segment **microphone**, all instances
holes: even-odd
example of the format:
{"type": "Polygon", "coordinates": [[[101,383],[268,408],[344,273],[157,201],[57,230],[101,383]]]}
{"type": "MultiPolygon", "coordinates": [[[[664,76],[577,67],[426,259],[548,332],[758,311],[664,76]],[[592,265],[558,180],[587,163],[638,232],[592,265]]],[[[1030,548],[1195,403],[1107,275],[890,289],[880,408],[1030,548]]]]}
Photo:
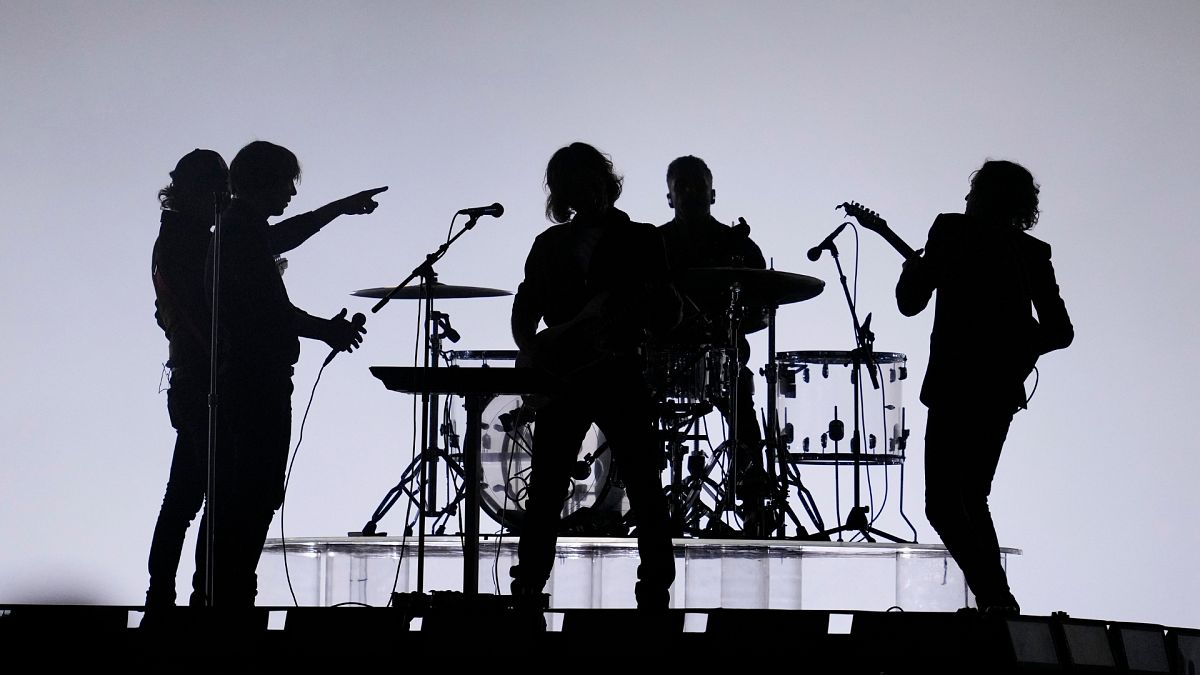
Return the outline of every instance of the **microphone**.
{"type": "Polygon", "coordinates": [[[808,259],[814,262],[819,259],[822,250],[831,249],[833,241],[850,222],[847,221],[838,226],[832,233],[816,246],[808,250],[807,255],[808,259]]]}
{"type": "MultiPolygon", "coordinates": [[[[359,312],[352,317],[351,322],[355,327],[361,327],[365,325],[366,319],[365,315],[363,313],[359,312]]],[[[332,349],[330,353],[325,359],[322,367],[327,366],[336,356],[342,350],[332,349]]],[[[345,316],[346,311],[343,307],[337,318],[341,318],[345,316]]]]}
{"type": "Polygon", "coordinates": [[[477,218],[486,215],[496,217],[500,217],[504,212],[504,207],[498,202],[489,206],[466,208],[462,209],[457,212],[458,215],[467,215],[473,218],[477,218]]]}
{"type": "Polygon", "coordinates": [[[462,336],[451,326],[449,315],[445,313],[435,311],[433,314],[437,324],[442,330],[442,336],[448,339],[453,343],[458,343],[462,336]]]}

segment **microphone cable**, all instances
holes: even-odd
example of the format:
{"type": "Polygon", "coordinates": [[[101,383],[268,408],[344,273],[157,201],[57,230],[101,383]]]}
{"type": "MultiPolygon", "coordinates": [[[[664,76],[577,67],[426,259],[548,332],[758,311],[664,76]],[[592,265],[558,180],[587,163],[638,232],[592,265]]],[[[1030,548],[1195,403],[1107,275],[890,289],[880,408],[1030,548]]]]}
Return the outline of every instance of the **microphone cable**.
{"type": "Polygon", "coordinates": [[[294,606],[299,606],[294,589],[287,558],[287,544],[284,525],[286,502],[291,473],[301,445],[303,440],[304,431],[308,415],[315,396],[317,386],[328,363],[324,363],[319,370],[313,385],[302,419],[296,445],[292,452],[285,475],[283,494],[280,507],[279,527],[285,574],[288,587],[294,606]]]}

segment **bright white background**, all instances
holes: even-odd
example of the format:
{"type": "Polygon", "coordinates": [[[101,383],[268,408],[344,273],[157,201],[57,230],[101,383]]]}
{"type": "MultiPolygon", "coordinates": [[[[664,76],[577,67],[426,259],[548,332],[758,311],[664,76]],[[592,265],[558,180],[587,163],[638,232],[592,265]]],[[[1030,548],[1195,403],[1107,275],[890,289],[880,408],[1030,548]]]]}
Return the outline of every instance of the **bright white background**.
{"type": "MultiPolygon", "coordinates": [[[[293,148],[305,169],[294,213],[363,188],[390,185],[375,216],[341,219],[291,255],[286,279],[294,302],[316,314],[368,310],[349,290],[395,282],[442,239],[455,209],[501,201],[507,212],[464,237],[438,269],[447,283],[516,289],[528,244],[543,227],[541,176],[550,153],[573,140],[587,140],[610,154],[627,181],[620,205],[639,220],[666,222],[664,171],[671,158],[690,153],[704,157],[715,171],[719,219],[745,217],[776,268],[823,277],[831,291],[780,313],[779,350],[848,349],[848,321],[828,259],[809,264],[802,253],[840,222],[833,205],[856,199],[878,210],[916,247],[937,212],[960,210],[969,173],[989,156],[1026,163],[1043,186],[1040,236],[1048,241],[1078,336],[1071,349],[1044,358],[1038,396],[1014,422],[991,500],[1003,543],[1026,550],[1013,569],[1013,587],[1027,611],[1200,626],[1195,484],[1200,468],[1195,355],[1198,232],[1195,214],[1200,6],[1192,2],[959,3],[396,2],[2,2],[0,6],[0,281],[3,322],[0,355],[0,601],[141,602],[145,556],[168,468],[172,437],[158,380],[167,345],[154,323],[148,256],[157,228],[156,194],[179,156],[195,147],[214,148],[228,157],[253,138],[293,148]]],[[[397,302],[370,319],[366,347],[325,371],[292,483],[287,524],[294,535],[337,535],[360,527],[405,463],[411,427],[408,398],[385,391],[365,368],[411,359],[414,304],[397,302]]],[[[907,352],[916,382],[923,375],[931,313],[903,320],[890,298],[900,260],[880,238],[864,231],[859,299],[873,313],[879,350],[907,352]]],[[[466,348],[509,348],[506,299],[447,302],[466,348]]],[[[925,542],[937,537],[920,516],[923,416],[914,385],[906,392],[913,432],[907,499],[925,542]]],[[[295,379],[301,408],[325,348],[308,343],[295,379]]],[[[990,354],[977,355],[979,387],[988,385],[990,354]]]]}

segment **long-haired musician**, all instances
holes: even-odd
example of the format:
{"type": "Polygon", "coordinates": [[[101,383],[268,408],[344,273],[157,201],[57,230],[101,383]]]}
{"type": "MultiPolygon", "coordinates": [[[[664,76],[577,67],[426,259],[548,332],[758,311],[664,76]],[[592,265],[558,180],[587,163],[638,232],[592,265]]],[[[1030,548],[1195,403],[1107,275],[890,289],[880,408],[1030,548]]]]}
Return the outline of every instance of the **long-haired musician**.
{"type": "Polygon", "coordinates": [[[926,435],[926,513],[961,569],[982,610],[1002,614],[1019,614],[1019,606],[1009,587],[988,502],[992,481],[1013,415],[1027,404],[1023,383],[1041,354],[1068,346],[1075,335],[1051,265],[1051,246],[1026,232],[1037,223],[1039,186],[1026,168],[1008,161],[987,161],[972,177],[964,214],[940,214],[931,227],[923,256],[907,260],[895,291],[900,312],[910,317],[925,309],[935,289],[937,295],[928,366],[920,397],[929,410],[926,435]],[[985,353],[994,364],[987,378],[965,366],[985,353]]]}
{"type": "Polygon", "coordinates": [[[654,414],[638,351],[648,334],[665,332],[679,320],[679,300],[669,283],[667,265],[661,240],[653,225],[635,222],[615,206],[622,184],[609,158],[592,146],[577,142],[556,151],[549,161],[545,176],[547,218],[555,223],[534,240],[512,308],[512,334],[524,358],[564,380],[566,388],[537,412],[526,520],[519,540],[519,564],[512,569],[514,595],[540,595],[554,564],[559,519],[580,444],[593,421],[603,430],[620,470],[635,518],[641,563],[635,592],[639,607],[666,608],[675,571],[667,504],[660,477],[662,452],[653,435],[654,414]],[[543,320],[547,330],[537,332],[543,320]]]}

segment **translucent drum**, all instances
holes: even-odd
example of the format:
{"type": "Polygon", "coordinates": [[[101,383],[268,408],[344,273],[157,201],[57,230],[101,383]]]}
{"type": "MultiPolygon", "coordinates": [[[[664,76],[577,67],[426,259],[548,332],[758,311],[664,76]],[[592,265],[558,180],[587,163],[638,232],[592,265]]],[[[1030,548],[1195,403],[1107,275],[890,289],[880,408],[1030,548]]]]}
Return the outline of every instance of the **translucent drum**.
{"type": "Polygon", "coordinates": [[[790,462],[817,464],[851,463],[855,461],[866,464],[898,464],[903,462],[908,435],[902,388],[907,377],[906,356],[900,353],[874,352],[874,359],[879,388],[874,389],[867,365],[860,365],[861,386],[857,388],[859,399],[859,429],[864,442],[855,440],[854,400],[856,395],[854,359],[849,351],[795,351],[777,353],[777,415],[781,448],[790,462]]]}
{"type": "MultiPolygon", "coordinates": [[[[536,412],[526,406],[522,395],[497,395],[486,404],[482,415],[481,456],[481,507],[492,519],[514,532],[519,532],[524,519],[532,457],[536,412]]],[[[628,503],[623,489],[613,475],[613,462],[602,433],[593,424],[580,447],[569,494],[564,503],[560,533],[584,536],[619,532],[628,511],[628,503]]],[[[518,354],[517,350],[475,350],[448,352],[447,357],[452,367],[513,367],[518,354]]]]}

